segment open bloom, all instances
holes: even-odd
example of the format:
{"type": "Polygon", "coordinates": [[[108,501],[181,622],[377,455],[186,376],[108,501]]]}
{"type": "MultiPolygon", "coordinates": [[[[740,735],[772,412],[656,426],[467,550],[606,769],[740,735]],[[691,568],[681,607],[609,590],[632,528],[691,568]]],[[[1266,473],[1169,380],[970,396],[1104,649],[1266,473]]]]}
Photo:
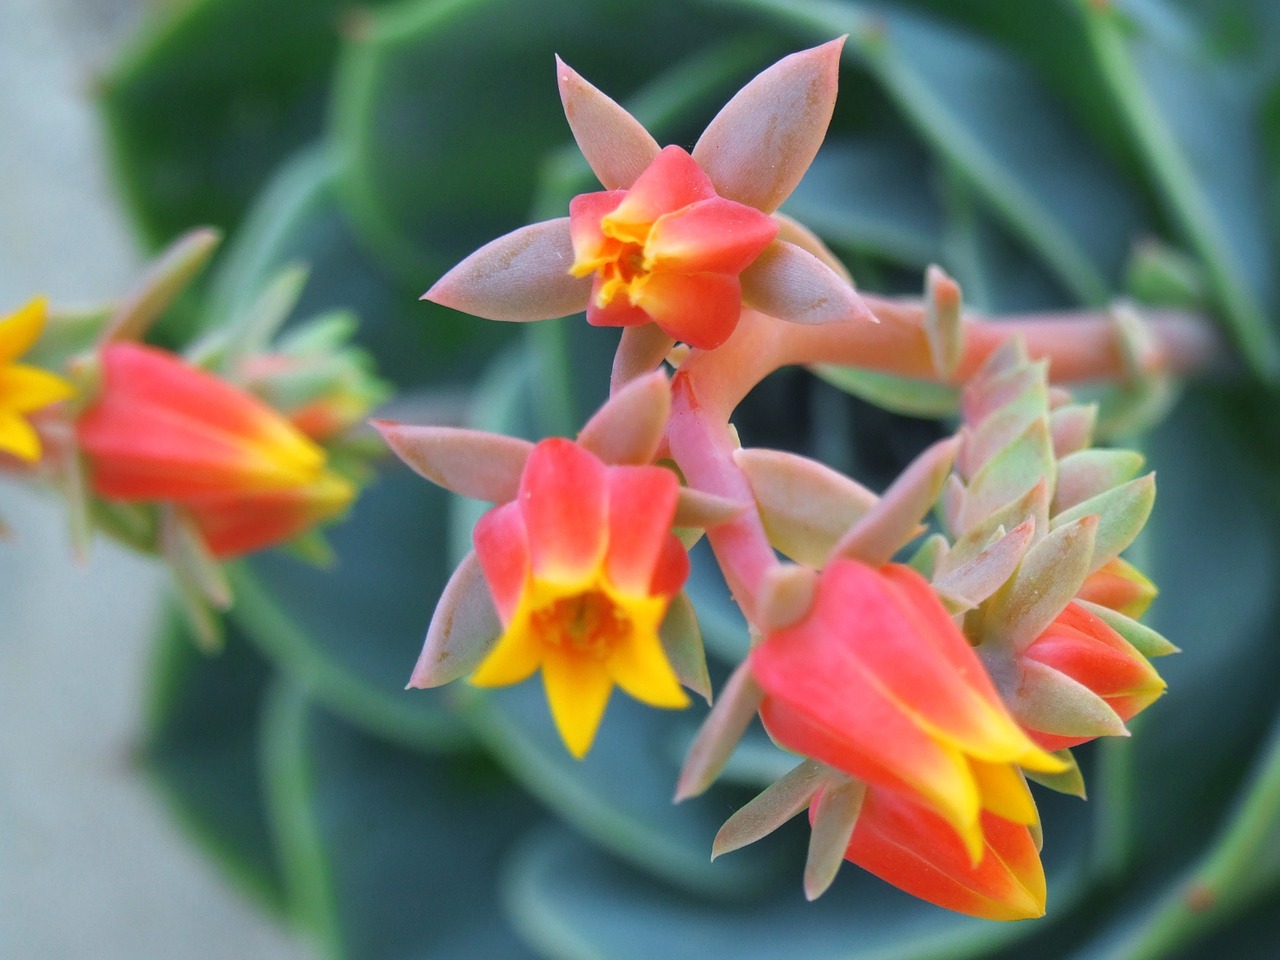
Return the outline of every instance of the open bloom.
{"type": "Polygon", "coordinates": [[[101,391],[76,424],[77,438],[89,467],[93,492],[106,499],[134,502],[167,502],[181,505],[189,511],[215,555],[225,557],[283,541],[342,511],[355,493],[348,481],[325,469],[326,453],[274,411],[255,397],[165,351],[130,342],[109,343],[100,353],[101,391]]]}
{"type": "Polygon", "coordinates": [[[663,150],[629,189],[580,195],[570,204],[570,231],[576,259],[569,271],[576,277],[594,277],[586,320],[596,326],[629,326],[652,321],[671,336],[695,347],[717,347],[735,328],[742,304],[739,276],[776,236],[779,226],[766,213],[717,195],[709,177],[683,149],[674,145],[663,150]]]}
{"type": "Polygon", "coordinates": [[[654,466],[606,466],[596,456],[569,440],[555,438],[539,442],[528,455],[516,499],[490,510],[476,526],[475,549],[503,625],[501,637],[470,679],[479,686],[516,684],[540,669],[554,721],[569,751],[580,758],[589,750],[615,683],[635,698],[656,707],[684,707],[689,702],[665,654],[657,631],[673,598],[688,574],[688,557],[671,528],[680,489],[674,473],[654,466]]]}
{"type": "Polygon", "coordinates": [[[44,329],[47,313],[46,300],[37,297],[0,321],[0,450],[30,462],[38,460],[41,453],[40,438],[25,416],[70,396],[74,390],[64,379],[42,370],[15,362],[35,344],[44,329]]]}
{"type": "MultiPolygon", "coordinates": [[[[1090,706],[1111,714],[1110,719],[1117,727],[1151,705],[1166,690],[1166,684],[1146,658],[1105,622],[1073,601],[1054,620],[1022,653],[1020,670],[1052,671],[1060,676],[1060,683],[1083,700],[1082,709],[1071,713],[1088,716],[1090,706]]],[[[1065,719],[1062,726],[1050,727],[1042,715],[1034,719],[1018,717],[1036,742],[1049,750],[1068,748],[1095,738],[1099,734],[1088,726],[1076,726],[1071,719],[1065,719]]]]}
{"type": "Polygon", "coordinates": [[[877,569],[850,559],[835,558],[821,574],[812,606],[803,620],[770,634],[750,653],[750,668],[764,695],[759,712],[770,734],[785,747],[874,785],[901,791],[945,821],[958,834],[975,863],[981,858],[984,844],[981,820],[984,810],[1021,825],[1036,822],[1035,808],[1018,766],[1046,772],[1059,772],[1064,765],[1035,745],[1009,715],[976,655],[927,582],[909,567],[892,564],[877,569]]]}
{"type": "Polygon", "coordinates": [[[981,816],[982,855],[975,860],[947,821],[905,793],[877,786],[868,786],[845,855],[846,859],[910,894],[947,909],[991,920],[1015,920],[1039,917],[1045,913],[1046,882],[1037,847],[1028,827],[984,811],[981,816]]]}
{"type": "Polygon", "coordinates": [[[799,224],[773,214],[799,182],[825,136],[834,109],[841,40],[786,57],[749,82],[713,120],[690,154],[676,146],[662,149],[635,118],[561,62],[557,64],[562,101],[574,136],[605,190],[576,197],[568,217],[522,227],[488,244],[450,270],[423,298],[488,319],[516,321],[547,319],[586,310],[592,324],[629,327],[654,322],[666,336],[703,348],[716,347],[732,333],[743,305],[788,321],[814,323],[872,317],[847,280],[828,265],[829,253],[817,238],[799,224]]]}

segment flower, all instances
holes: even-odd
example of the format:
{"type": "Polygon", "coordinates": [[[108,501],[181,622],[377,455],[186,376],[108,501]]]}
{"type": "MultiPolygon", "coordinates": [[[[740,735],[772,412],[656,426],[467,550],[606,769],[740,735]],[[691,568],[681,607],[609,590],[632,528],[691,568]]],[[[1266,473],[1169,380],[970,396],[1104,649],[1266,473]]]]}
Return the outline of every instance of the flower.
{"type": "MultiPolygon", "coordinates": [[[[844,858],[885,881],[921,899],[954,911],[991,920],[1015,920],[1039,917],[1045,913],[1046,882],[1037,847],[1028,827],[984,811],[979,820],[983,851],[976,861],[947,821],[903,792],[876,786],[868,786],[844,858]]],[[[810,807],[811,820],[818,801],[816,796],[810,807]]]]}
{"type": "Polygon", "coordinates": [[[872,784],[902,791],[945,821],[959,835],[975,864],[984,850],[982,814],[985,810],[1022,825],[1035,822],[1035,808],[1018,767],[1047,772],[1061,771],[1063,764],[1036,746],[1011,718],[977,657],[926,581],[909,567],[890,563],[878,569],[848,558],[836,558],[822,571],[809,613],[793,625],[770,633],[750,653],[750,669],[764,695],[759,711],[768,731],[782,746],[872,784]]]}
{"type": "MultiPolygon", "coordinates": [[[[1071,602],[1025,650],[1020,659],[1020,671],[1053,672],[1075,697],[1111,714],[1112,722],[1125,722],[1149,706],[1166,690],[1166,684],[1146,658],[1109,625],[1077,603],[1071,602]]],[[[1035,718],[1018,716],[1035,741],[1048,750],[1061,750],[1093,739],[1098,735],[1066,721],[1062,726],[1051,727],[1043,714],[1035,718]]]]}
{"type": "Polygon", "coordinates": [[[488,511],[476,526],[474,538],[477,555],[502,623],[502,635],[470,679],[481,687],[519,683],[540,669],[554,722],[570,753],[581,758],[590,748],[615,683],[642,703],[676,709],[689,702],[663,649],[658,630],[672,597],[679,591],[688,573],[688,555],[671,531],[679,490],[677,478],[667,469],[651,466],[607,466],[585,448],[566,439],[553,438],[537,443],[527,458],[516,499],[488,511]]]}
{"type": "Polygon", "coordinates": [[[586,310],[592,324],[629,327],[654,322],[668,336],[696,347],[715,348],[731,334],[744,305],[786,321],[817,323],[873,316],[849,283],[823,261],[830,256],[817,237],[793,221],[773,214],[802,178],[824,138],[833,111],[842,39],[784,58],[756,77],[722,109],[689,154],[677,146],[661,149],[635,118],[565,65],[557,63],[562,102],[574,136],[605,190],[574,198],[569,216],[520,228],[477,250],[433,285],[424,299],[493,320],[524,321],[554,318],[586,310]]]}
{"type": "Polygon", "coordinates": [[[735,327],[743,305],[739,276],[778,234],[778,224],[767,215],[751,207],[717,196],[709,178],[683,148],[671,145],[658,154],[629,190],[604,191],[577,196],[570,205],[570,231],[575,257],[570,273],[576,277],[594,276],[591,297],[587,307],[587,322],[600,326],[628,326],[653,321],[668,334],[695,347],[712,348],[724,341],[735,327]]]}
{"type": "Polygon", "coordinates": [[[129,502],[169,502],[188,510],[215,556],[226,557],[280,542],[340,513],[355,495],[351,483],[325,469],[326,453],[259,399],[163,350],[130,342],[106,345],[99,355],[101,391],[76,422],[76,435],[89,467],[93,492],[106,499],[129,502]]]}
{"type": "Polygon", "coordinates": [[[47,319],[47,302],[42,298],[35,298],[0,321],[0,450],[29,462],[37,461],[41,455],[41,443],[38,435],[25,416],[71,396],[73,392],[71,385],[56,375],[15,361],[29,350],[41,336],[47,319]]]}

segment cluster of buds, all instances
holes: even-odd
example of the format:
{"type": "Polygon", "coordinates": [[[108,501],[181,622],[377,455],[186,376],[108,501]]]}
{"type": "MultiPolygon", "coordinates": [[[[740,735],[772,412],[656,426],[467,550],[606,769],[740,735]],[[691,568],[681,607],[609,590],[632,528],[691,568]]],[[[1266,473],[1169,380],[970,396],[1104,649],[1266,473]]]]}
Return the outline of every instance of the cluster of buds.
{"type": "MultiPolygon", "coordinates": [[[[474,545],[444,590],[410,686],[432,687],[466,677],[481,687],[520,683],[540,670],[554,724],[574,757],[591,749],[614,686],[654,707],[677,708],[712,694],[695,616],[684,593],[689,545],[704,534],[752,632],[751,650],[718,694],[676,784],[679,799],[709,787],[756,715],[777,745],[801,758],[798,767],[729,819],[713,844],[716,855],[754,841],[806,808],[813,826],[804,890],[819,896],[846,858],[913,894],[953,910],[1002,920],[1040,916],[1046,904],[1038,816],[1027,779],[1070,790],[1080,779],[1067,748],[1094,737],[1115,734],[1164,690],[1147,658],[1173,648],[1137,621],[1154,591],[1119,555],[1145,522],[1155,488],[1133,453],[1089,450],[1092,408],[1073,404],[1012,336],[968,336],[956,284],[932,270],[923,305],[864,299],[815,234],[776,211],[814,159],[834,106],[841,40],[785,58],[755,78],[726,105],[690,152],[659,145],[623,108],[557,61],[557,76],[569,126],[604,190],[575,198],[566,217],[521,228],[474,253],[435,284],[426,298],[489,319],[526,322],[584,311],[590,324],[622,327],[610,397],[575,439],[524,440],[450,427],[378,424],[391,449],[429,481],[493,505],[474,528],[474,545]],[[959,435],[930,447],[880,496],[822,464],[794,454],[741,447],[729,420],[735,406],[767,373],[787,364],[851,363],[966,386],[959,435]],[[935,509],[942,524],[905,562],[895,561],[922,536],[935,509]]],[[[1041,337],[1036,352],[1052,356],[1054,344],[1041,337]]]]}
{"type": "Polygon", "coordinates": [[[139,287],[114,308],[87,318],[48,321],[44,300],[33,301],[0,325],[0,384],[14,387],[0,396],[0,447],[10,455],[8,466],[56,488],[69,504],[76,549],[83,552],[95,530],[165,560],[172,570],[198,638],[209,646],[219,641],[217,610],[232,603],[221,562],[272,546],[300,543],[315,558],[325,554],[315,528],[340,516],[354,498],[363,471],[352,429],[386,393],[362,353],[344,345],[352,329],[346,319],[323,318],[299,327],[274,346],[270,342],[295,305],[304,274],[286,270],[237,321],[180,353],[141,342],[148,329],[198,272],[216,247],[218,235],[201,229],[180,240],[160,259],[139,287]],[[64,377],[11,362],[29,347],[64,377]]]}

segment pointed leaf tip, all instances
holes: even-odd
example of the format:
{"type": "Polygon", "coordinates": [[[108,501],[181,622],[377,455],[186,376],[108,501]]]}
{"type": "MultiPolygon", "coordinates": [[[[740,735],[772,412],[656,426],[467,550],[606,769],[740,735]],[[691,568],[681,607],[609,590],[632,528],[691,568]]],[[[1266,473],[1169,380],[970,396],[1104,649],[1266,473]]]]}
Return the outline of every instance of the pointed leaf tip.
{"type": "Polygon", "coordinates": [[[646,465],[652,463],[662,441],[670,414],[671,394],[669,381],[664,371],[657,370],[634,378],[616,390],[579,432],[578,442],[608,464],[646,465]]]}
{"type": "Polygon", "coordinates": [[[556,55],[557,80],[565,115],[575,139],[589,165],[606,190],[629,188],[660,152],[659,145],[638,120],[622,107],[583,78],[556,55]]]}
{"type": "Polygon", "coordinates": [[[568,217],[523,226],[491,242],[469,256],[438,280],[421,298],[435,303],[490,320],[521,322],[557,318],[585,311],[590,295],[591,279],[574,277],[568,272],[574,258],[568,217]]]}
{"type": "Polygon", "coordinates": [[[708,174],[720,195],[771,213],[788,197],[811,163],[826,134],[835,105],[842,37],[817,47],[785,57],[748,82],[713,119],[693,149],[693,157],[708,174]]]}
{"type": "Polygon", "coordinates": [[[427,480],[461,495],[494,503],[506,503],[516,498],[521,473],[534,445],[526,440],[462,428],[411,425],[377,419],[369,421],[395,454],[412,469],[427,480]]]}
{"type": "Polygon", "coordinates": [[[423,647],[406,688],[428,689],[450,682],[475,670],[494,646],[502,631],[501,623],[476,553],[472,550],[464,558],[448,581],[433,616],[423,647]]]}
{"type": "Polygon", "coordinates": [[[811,253],[785,240],[775,239],[741,275],[743,304],[773,317],[800,324],[819,324],[865,320],[878,323],[877,318],[852,285],[811,253]]]}

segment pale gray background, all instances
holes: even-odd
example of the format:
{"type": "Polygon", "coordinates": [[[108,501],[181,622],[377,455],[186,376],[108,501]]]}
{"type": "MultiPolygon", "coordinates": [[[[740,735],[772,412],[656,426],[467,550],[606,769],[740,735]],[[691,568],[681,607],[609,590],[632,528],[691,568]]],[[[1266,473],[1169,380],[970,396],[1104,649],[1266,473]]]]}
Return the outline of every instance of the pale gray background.
{"type": "MultiPolygon", "coordinates": [[[[0,478],[0,513],[18,533],[16,541],[0,543],[0,957],[4,960],[169,960],[299,960],[311,954],[231,889],[179,832],[163,804],[134,770],[129,759],[138,737],[148,638],[164,576],[156,566],[99,542],[87,568],[73,566],[58,505],[0,478]]],[[[139,254],[111,196],[103,149],[89,95],[94,77],[137,24],[143,0],[0,0],[0,312],[7,312],[38,291],[63,304],[90,302],[122,292],[140,268],[139,254]]]]}

